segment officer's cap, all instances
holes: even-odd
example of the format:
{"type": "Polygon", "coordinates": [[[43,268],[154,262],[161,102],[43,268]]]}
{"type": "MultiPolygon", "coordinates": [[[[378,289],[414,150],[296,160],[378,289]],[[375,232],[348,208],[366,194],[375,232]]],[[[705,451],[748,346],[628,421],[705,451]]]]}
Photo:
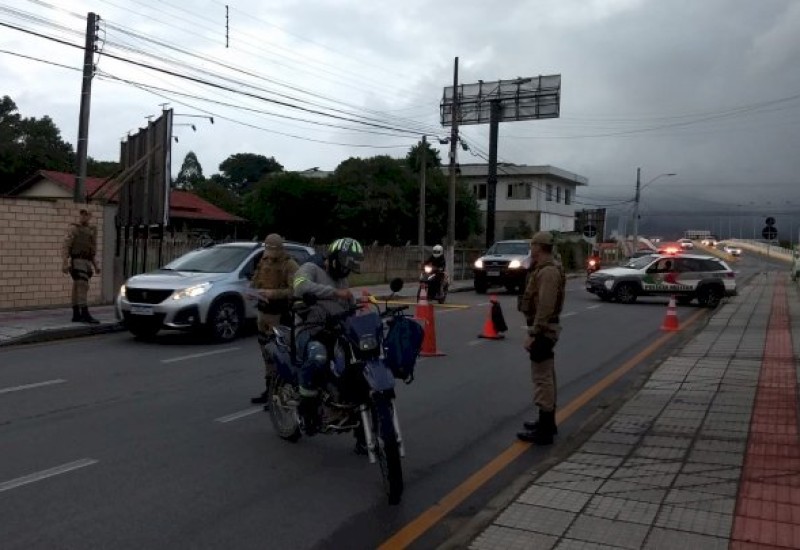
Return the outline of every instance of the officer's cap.
{"type": "Polygon", "coordinates": [[[278,256],[282,254],[283,250],[283,238],[279,235],[274,233],[269,235],[265,239],[265,254],[268,256],[278,256]]]}
{"type": "Polygon", "coordinates": [[[542,231],[543,232],[538,232],[534,234],[531,240],[531,244],[553,245],[553,237],[551,233],[542,231]]]}

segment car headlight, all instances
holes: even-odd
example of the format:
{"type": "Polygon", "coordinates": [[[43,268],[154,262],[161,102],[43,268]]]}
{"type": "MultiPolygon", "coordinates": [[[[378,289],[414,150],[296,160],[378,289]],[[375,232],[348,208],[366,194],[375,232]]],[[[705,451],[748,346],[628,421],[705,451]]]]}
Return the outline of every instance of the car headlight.
{"type": "Polygon", "coordinates": [[[177,291],[172,295],[172,299],[175,300],[185,299],[186,298],[199,296],[207,292],[211,287],[211,283],[204,283],[190,287],[177,291]]]}
{"type": "Polygon", "coordinates": [[[483,267],[483,263],[482,259],[475,260],[474,267],[478,269],[482,269],[483,267]]]}
{"type": "Polygon", "coordinates": [[[613,279],[608,279],[610,280],[606,280],[604,284],[607,289],[608,290],[610,291],[612,289],[613,285],[613,279]]]}
{"type": "Polygon", "coordinates": [[[516,259],[511,261],[508,265],[509,269],[519,269],[522,265],[521,261],[516,259]]]}
{"type": "Polygon", "coordinates": [[[124,298],[126,297],[126,285],[122,284],[119,291],[119,295],[124,298]]]}

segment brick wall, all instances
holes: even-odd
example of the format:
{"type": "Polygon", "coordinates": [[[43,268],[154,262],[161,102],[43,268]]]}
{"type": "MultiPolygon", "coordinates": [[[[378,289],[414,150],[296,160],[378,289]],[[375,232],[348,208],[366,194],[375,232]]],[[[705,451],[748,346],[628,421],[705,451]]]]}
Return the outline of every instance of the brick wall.
{"type": "MultiPolygon", "coordinates": [[[[49,307],[71,304],[71,278],[61,272],[61,247],[70,223],[78,222],[78,210],[82,207],[87,208],[93,213],[93,223],[98,229],[98,260],[101,270],[105,267],[100,260],[103,256],[103,207],[98,205],[78,205],[68,200],[45,200],[14,198],[0,198],[0,310],[6,309],[49,307]]],[[[100,301],[101,291],[100,277],[94,276],[90,283],[89,303],[93,304],[100,301]]]]}

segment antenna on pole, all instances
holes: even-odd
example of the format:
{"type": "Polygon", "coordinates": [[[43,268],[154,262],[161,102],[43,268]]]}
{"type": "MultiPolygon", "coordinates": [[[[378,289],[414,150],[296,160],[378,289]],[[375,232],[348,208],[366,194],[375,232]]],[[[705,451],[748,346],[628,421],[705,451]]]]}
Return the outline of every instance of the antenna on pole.
{"type": "Polygon", "coordinates": [[[225,17],[226,21],[226,48],[228,48],[229,44],[229,9],[228,5],[225,5],[226,15],[225,17]]]}

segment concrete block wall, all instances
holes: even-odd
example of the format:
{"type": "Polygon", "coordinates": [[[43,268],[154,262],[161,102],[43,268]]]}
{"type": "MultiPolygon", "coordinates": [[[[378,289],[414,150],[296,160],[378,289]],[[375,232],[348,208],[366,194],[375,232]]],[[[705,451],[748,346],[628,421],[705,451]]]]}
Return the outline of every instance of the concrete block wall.
{"type": "MultiPolygon", "coordinates": [[[[15,198],[0,198],[0,310],[27,309],[70,305],[72,279],[61,272],[61,248],[70,224],[78,221],[79,208],[87,208],[92,212],[94,224],[98,231],[98,259],[103,259],[103,207],[99,205],[78,205],[71,201],[15,198]]],[[[101,277],[96,275],[91,279],[89,300],[91,304],[99,303],[101,295],[101,277]]],[[[106,266],[99,260],[101,270],[106,266]]]]}

